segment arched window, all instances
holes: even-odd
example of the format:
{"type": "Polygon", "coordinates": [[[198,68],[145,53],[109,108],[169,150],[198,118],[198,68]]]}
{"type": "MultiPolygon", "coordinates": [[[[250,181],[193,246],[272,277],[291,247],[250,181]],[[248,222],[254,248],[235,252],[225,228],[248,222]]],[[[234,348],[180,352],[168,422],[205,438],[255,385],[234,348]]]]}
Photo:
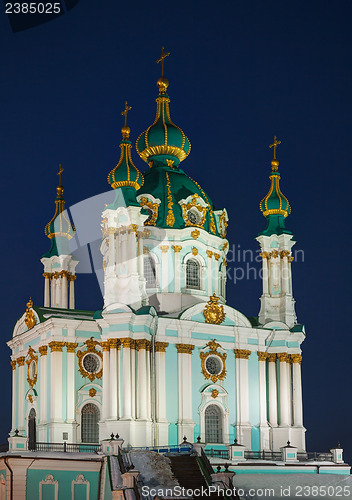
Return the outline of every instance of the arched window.
{"type": "Polygon", "coordinates": [[[194,259],[189,259],[186,264],[186,288],[191,289],[200,289],[200,265],[198,261],[194,259]]]}
{"type": "Polygon", "coordinates": [[[36,450],[36,412],[34,408],[31,408],[28,418],[28,449],[32,451],[36,450]]]}
{"type": "Polygon", "coordinates": [[[81,441],[84,443],[95,443],[99,442],[99,433],[98,422],[100,418],[100,414],[99,410],[97,406],[91,403],[87,403],[82,409],[81,414],[81,441]]]}
{"type": "Polygon", "coordinates": [[[146,287],[147,289],[156,288],[157,285],[156,280],[156,271],[154,259],[149,255],[145,255],[147,256],[144,256],[144,276],[146,280],[146,287]]]}
{"type": "Polygon", "coordinates": [[[222,443],[222,416],[221,409],[217,405],[211,404],[206,408],[205,413],[205,443],[222,443]]]}

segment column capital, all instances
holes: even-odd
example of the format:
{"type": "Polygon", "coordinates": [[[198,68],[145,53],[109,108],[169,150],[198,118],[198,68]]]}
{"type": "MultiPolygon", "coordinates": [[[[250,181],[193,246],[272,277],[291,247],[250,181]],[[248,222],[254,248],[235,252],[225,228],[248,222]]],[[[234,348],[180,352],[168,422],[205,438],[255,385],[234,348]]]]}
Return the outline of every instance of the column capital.
{"type": "Polygon", "coordinates": [[[52,273],[46,272],[44,272],[43,275],[44,278],[48,279],[52,277],[52,273]]]}
{"type": "Polygon", "coordinates": [[[103,352],[104,350],[106,351],[110,349],[115,349],[119,350],[121,345],[121,341],[124,339],[113,338],[111,339],[109,339],[106,343],[102,343],[103,348],[103,352]],[[103,344],[105,344],[105,348],[104,346],[103,344]],[[109,345],[106,345],[107,344],[109,345]]]}
{"type": "Polygon", "coordinates": [[[251,352],[250,350],[240,349],[234,349],[235,357],[239,359],[244,359],[248,360],[249,356],[250,356],[251,352]]]}
{"type": "Polygon", "coordinates": [[[160,245],[160,250],[161,248],[162,253],[167,253],[169,249],[169,246],[167,245],[160,245]]]}
{"type": "Polygon", "coordinates": [[[144,246],[143,249],[143,253],[144,255],[148,255],[149,253],[149,247],[144,246]]]}
{"type": "Polygon", "coordinates": [[[12,360],[11,362],[12,370],[16,370],[16,363],[17,365],[16,360],[12,360]]]}
{"type": "Polygon", "coordinates": [[[166,352],[166,348],[168,347],[169,343],[163,342],[157,342],[159,341],[155,342],[155,352],[166,352]]]}
{"type": "Polygon", "coordinates": [[[269,259],[271,258],[271,254],[269,252],[263,251],[265,252],[261,252],[259,255],[262,257],[263,261],[265,259],[269,259]]]}
{"type": "Polygon", "coordinates": [[[69,275],[69,281],[73,282],[74,281],[76,280],[77,276],[75,275],[71,275],[73,274],[69,275]]]}
{"type": "Polygon", "coordinates": [[[135,342],[137,350],[143,350],[143,349],[147,350],[149,347],[150,341],[146,339],[137,339],[135,342]]]}
{"type": "Polygon", "coordinates": [[[134,339],[130,338],[121,338],[120,341],[123,348],[135,349],[136,348],[136,344],[134,339]]]}
{"type": "Polygon", "coordinates": [[[276,362],[277,358],[277,354],[275,353],[268,353],[268,358],[267,358],[269,362],[276,362]]]}
{"type": "Polygon", "coordinates": [[[63,270],[59,273],[61,277],[64,277],[69,278],[70,275],[69,271],[65,270],[63,270]]]}
{"type": "Polygon", "coordinates": [[[261,361],[266,361],[267,357],[268,359],[268,354],[269,353],[265,352],[258,351],[257,353],[258,357],[258,360],[261,361]]]}
{"type": "Polygon", "coordinates": [[[77,348],[78,344],[79,343],[74,343],[66,342],[66,346],[68,354],[69,353],[75,353],[75,349],[77,348]]]}
{"type": "Polygon", "coordinates": [[[47,355],[48,346],[46,345],[42,345],[44,346],[40,346],[38,350],[39,350],[40,355],[43,356],[47,355]]]}
{"type": "Polygon", "coordinates": [[[171,247],[174,251],[175,253],[179,253],[181,251],[182,247],[181,245],[172,245],[171,247]]]}
{"type": "Polygon", "coordinates": [[[282,250],[280,253],[281,258],[288,257],[290,255],[290,251],[288,250],[282,250]]]}
{"type": "Polygon", "coordinates": [[[109,340],[107,341],[103,341],[102,340],[101,345],[103,352],[105,351],[109,351],[110,349],[110,345],[109,340]]]}
{"type": "Polygon", "coordinates": [[[48,345],[52,353],[53,352],[62,352],[63,347],[65,346],[65,342],[51,341],[48,345]]]}
{"type": "Polygon", "coordinates": [[[277,353],[277,358],[279,359],[280,363],[283,362],[289,362],[290,360],[290,355],[287,353],[277,353]]]}
{"type": "Polygon", "coordinates": [[[190,344],[183,344],[179,343],[181,344],[176,344],[177,352],[181,354],[192,354],[192,352],[195,346],[190,344]]]}
{"type": "Polygon", "coordinates": [[[216,253],[214,253],[214,257],[217,262],[220,258],[220,254],[216,253]]]}
{"type": "Polygon", "coordinates": [[[298,354],[291,354],[290,357],[291,363],[296,363],[301,364],[302,360],[302,355],[298,354]]]}
{"type": "Polygon", "coordinates": [[[206,250],[206,253],[208,258],[212,258],[213,254],[213,251],[209,250],[206,250]]]}
{"type": "Polygon", "coordinates": [[[18,357],[16,361],[17,361],[18,366],[24,366],[25,361],[25,357],[23,356],[19,357],[18,357]]]}

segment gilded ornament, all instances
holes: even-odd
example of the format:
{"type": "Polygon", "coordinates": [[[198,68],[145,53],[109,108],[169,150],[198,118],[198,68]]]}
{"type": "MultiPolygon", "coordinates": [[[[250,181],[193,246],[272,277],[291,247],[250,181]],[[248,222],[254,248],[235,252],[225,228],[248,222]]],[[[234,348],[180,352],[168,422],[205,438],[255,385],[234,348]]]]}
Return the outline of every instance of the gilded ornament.
{"type": "Polygon", "coordinates": [[[271,254],[268,252],[261,252],[259,255],[264,259],[269,259],[271,258],[271,254]]]}
{"type": "Polygon", "coordinates": [[[288,250],[282,250],[280,253],[281,258],[288,257],[290,255],[290,251],[288,250]]]}
{"type": "Polygon", "coordinates": [[[62,352],[63,347],[65,346],[65,342],[51,341],[48,345],[52,353],[53,352],[62,352]]]}
{"type": "Polygon", "coordinates": [[[166,223],[169,227],[173,227],[174,223],[175,223],[175,219],[172,208],[173,206],[172,196],[171,191],[171,187],[170,182],[169,175],[166,171],[166,179],[167,193],[168,205],[167,203],[168,209],[168,214],[166,218],[166,223]]]}
{"type": "Polygon", "coordinates": [[[176,344],[177,352],[181,354],[192,354],[193,348],[194,350],[194,345],[188,344],[176,344]]]}
{"type": "Polygon", "coordinates": [[[195,257],[198,253],[198,249],[195,247],[193,247],[192,249],[192,253],[195,257]]]}
{"type": "Polygon", "coordinates": [[[279,254],[278,250],[273,250],[271,254],[273,258],[277,258],[279,255],[279,254]]]}
{"type": "Polygon", "coordinates": [[[30,403],[33,403],[33,399],[32,395],[29,394],[28,397],[28,401],[29,399],[30,403]]]}
{"type": "Polygon", "coordinates": [[[251,352],[250,350],[240,349],[234,349],[236,359],[244,359],[248,360],[249,356],[250,356],[251,352]]]}
{"type": "Polygon", "coordinates": [[[120,341],[123,348],[135,349],[136,348],[136,344],[134,339],[130,338],[121,338],[120,341]]]}
{"type": "Polygon", "coordinates": [[[103,369],[103,355],[101,351],[96,349],[97,346],[100,346],[100,343],[92,338],[86,340],[85,343],[87,347],[84,351],[78,350],[76,354],[78,359],[78,367],[82,377],[86,377],[92,382],[96,378],[100,379],[102,377],[103,369]],[[95,372],[90,372],[86,371],[83,364],[83,360],[86,354],[93,353],[100,358],[100,367],[99,371],[95,372]]]}
{"type": "Polygon", "coordinates": [[[37,380],[37,370],[38,356],[35,355],[35,352],[31,346],[29,346],[28,353],[27,355],[28,359],[26,360],[27,366],[27,380],[30,386],[32,387],[36,384],[37,380]],[[33,373],[31,367],[31,365],[32,367],[34,362],[35,369],[33,373]]]}
{"type": "Polygon", "coordinates": [[[168,347],[169,343],[164,342],[160,342],[156,341],[155,344],[155,352],[166,352],[166,348],[168,347]]]}
{"type": "Polygon", "coordinates": [[[216,261],[218,261],[220,257],[220,254],[216,253],[214,253],[214,257],[216,261]]]}
{"type": "Polygon", "coordinates": [[[224,238],[226,237],[228,224],[226,220],[226,214],[224,210],[221,215],[219,220],[220,226],[220,235],[223,239],[224,238]]]}
{"type": "Polygon", "coordinates": [[[258,351],[257,353],[258,357],[258,360],[261,361],[266,361],[267,357],[268,359],[268,354],[269,353],[265,352],[258,351]]]}
{"type": "Polygon", "coordinates": [[[72,282],[76,280],[77,276],[76,275],[72,275],[72,273],[69,277],[69,281],[72,282]]]}
{"type": "Polygon", "coordinates": [[[191,201],[186,204],[181,204],[183,217],[186,226],[195,226],[203,228],[204,226],[206,215],[208,210],[208,206],[203,207],[198,201],[198,199],[201,199],[196,192],[192,197],[191,201]],[[188,217],[188,212],[192,209],[196,209],[200,217],[199,223],[192,223],[188,217]]]}
{"type": "Polygon", "coordinates": [[[106,352],[110,351],[110,345],[109,341],[102,341],[101,344],[102,350],[106,352]]]}
{"type": "Polygon", "coordinates": [[[276,362],[277,358],[277,354],[275,353],[268,353],[268,358],[267,356],[268,362],[276,362]]]}
{"type": "Polygon", "coordinates": [[[290,355],[291,361],[292,363],[296,363],[301,364],[302,360],[302,356],[299,354],[292,354],[290,355]]]}
{"type": "Polygon", "coordinates": [[[149,341],[146,339],[138,339],[135,341],[137,350],[141,350],[143,349],[147,350],[149,347],[150,341],[149,341]]]}
{"type": "Polygon", "coordinates": [[[206,345],[210,350],[206,352],[200,352],[201,365],[202,373],[206,379],[211,379],[214,384],[219,380],[223,380],[226,376],[226,362],[227,354],[218,351],[219,347],[220,349],[222,345],[218,344],[214,339],[206,344],[206,345]],[[206,361],[209,356],[216,356],[220,360],[222,368],[218,374],[212,374],[207,370],[206,365],[206,361]]]}
{"type": "Polygon", "coordinates": [[[293,256],[289,256],[288,258],[288,262],[290,262],[290,263],[294,261],[294,257],[293,256]]]}
{"type": "Polygon", "coordinates": [[[52,277],[52,273],[44,272],[43,275],[44,278],[49,279],[52,277]]]}
{"type": "Polygon", "coordinates": [[[150,237],[151,233],[152,232],[148,229],[144,229],[144,232],[143,230],[144,235],[143,237],[147,239],[150,237]]]}
{"type": "Polygon", "coordinates": [[[167,245],[160,245],[160,250],[161,248],[162,253],[167,253],[169,249],[169,246],[167,245]]]}
{"type": "Polygon", "coordinates": [[[191,235],[193,239],[197,239],[199,237],[200,233],[200,231],[196,229],[192,231],[191,234],[191,235]]]}
{"type": "MultiPolygon", "coordinates": [[[[120,339],[116,338],[111,338],[113,339],[109,339],[108,344],[110,349],[115,349],[119,350],[121,346],[121,342],[120,339]]],[[[104,348],[103,346],[103,350],[104,352],[104,348]]]]}
{"type": "Polygon", "coordinates": [[[96,394],[97,392],[95,388],[90,388],[89,391],[89,396],[93,398],[96,394]]]}
{"type": "Polygon", "coordinates": [[[175,253],[179,253],[181,251],[182,247],[183,246],[177,245],[172,245],[172,249],[173,249],[175,253]]]}
{"type": "Polygon", "coordinates": [[[72,343],[66,342],[66,346],[68,354],[69,353],[75,353],[75,349],[77,348],[78,344],[79,343],[72,343]]]}
{"type": "Polygon", "coordinates": [[[22,357],[17,358],[17,363],[19,367],[24,366],[25,361],[25,357],[24,356],[20,356],[22,357]]]}
{"type": "Polygon", "coordinates": [[[280,362],[288,362],[290,361],[290,357],[288,353],[277,353],[277,358],[278,358],[280,362]]]}
{"type": "Polygon", "coordinates": [[[224,311],[223,305],[219,305],[218,303],[220,299],[215,293],[208,298],[210,299],[205,306],[203,313],[206,323],[217,324],[221,324],[225,319],[226,314],[224,311]]]}
{"type": "Polygon", "coordinates": [[[25,323],[27,326],[28,330],[29,330],[34,327],[36,323],[36,319],[32,307],[33,309],[33,303],[31,299],[30,299],[26,305],[27,305],[26,312],[25,323]]]}
{"type": "Polygon", "coordinates": [[[17,365],[16,360],[12,360],[10,364],[11,364],[12,368],[12,370],[16,370],[16,363],[17,365]]]}
{"type": "Polygon", "coordinates": [[[147,197],[143,196],[139,201],[140,204],[142,208],[145,208],[152,213],[150,219],[145,222],[144,221],[144,225],[151,225],[155,226],[158,215],[159,204],[158,203],[154,203],[147,198],[147,197]]]}
{"type": "Polygon", "coordinates": [[[206,250],[206,255],[207,253],[208,258],[212,258],[213,254],[214,253],[210,250],[206,250]]]}
{"type": "Polygon", "coordinates": [[[223,264],[226,268],[227,264],[226,260],[224,257],[223,259],[223,264]]]}
{"type": "Polygon", "coordinates": [[[104,271],[106,269],[106,265],[107,265],[105,260],[103,260],[103,264],[102,265],[104,271]]]}
{"type": "Polygon", "coordinates": [[[47,355],[48,346],[46,345],[42,346],[40,346],[38,350],[39,350],[40,355],[43,356],[47,355]]]}
{"type": "Polygon", "coordinates": [[[217,398],[218,394],[219,396],[219,391],[217,389],[213,389],[211,393],[211,395],[214,399],[217,398]]]}

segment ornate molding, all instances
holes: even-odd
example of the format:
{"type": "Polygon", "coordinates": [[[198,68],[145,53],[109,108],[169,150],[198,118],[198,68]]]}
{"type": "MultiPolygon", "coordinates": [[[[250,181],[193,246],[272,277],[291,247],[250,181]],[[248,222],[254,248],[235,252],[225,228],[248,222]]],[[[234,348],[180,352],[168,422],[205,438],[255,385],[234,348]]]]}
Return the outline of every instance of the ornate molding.
{"type": "Polygon", "coordinates": [[[209,301],[205,306],[203,313],[206,323],[215,324],[221,324],[225,319],[226,314],[224,311],[223,305],[219,305],[218,303],[220,299],[215,293],[209,297],[209,301]]]}
{"type": "Polygon", "coordinates": [[[190,344],[188,344],[178,343],[177,345],[176,343],[177,352],[180,354],[192,354],[192,352],[195,346],[190,344]]]}
{"type": "Polygon", "coordinates": [[[206,250],[206,253],[208,258],[212,258],[213,254],[214,253],[210,250],[206,250]]]}
{"type": "Polygon", "coordinates": [[[48,345],[52,353],[53,352],[62,352],[64,345],[65,347],[65,342],[51,341],[48,345]]]}
{"type": "Polygon", "coordinates": [[[103,369],[103,356],[102,352],[97,350],[96,347],[101,345],[98,341],[95,341],[92,336],[91,338],[85,341],[86,347],[85,351],[78,350],[76,354],[78,359],[78,367],[82,377],[87,378],[92,382],[96,378],[100,379],[102,377],[103,369]],[[84,357],[89,353],[94,354],[100,358],[100,369],[96,372],[88,372],[84,367],[83,363],[84,357]]]}
{"type": "Polygon", "coordinates": [[[191,235],[193,239],[197,239],[199,237],[200,233],[200,231],[196,229],[195,230],[191,232],[191,235]]]}
{"type": "Polygon", "coordinates": [[[261,361],[266,361],[267,357],[268,359],[268,354],[269,353],[265,352],[258,351],[257,353],[258,357],[258,360],[261,361]]]}
{"type": "Polygon", "coordinates": [[[27,357],[28,355],[28,359],[26,360],[27,368],[27,380],[30,386],[33,388],[37,381],[38,367],[38,356],[35,355],[35,352],[31,346],[29,346],[28,352],[27,357]],[[35,370],[33,374],[31,372],[31,367],[33,361],[35,364],[35,370]]]}
{"type": "Polygon", "coordinates": [[[78,343],[68,342],[66,342],[66,346],[68,354],[69,353],[75,353],[75,351],[78,345],[78,343]]]}
{"type": "Polygon", "coordinates": [[[268,357],[267,355],[268,362],[276,362],[277,358],[277,354],[275,353],[268,353],[268,357]]]}
{"type": "Polygon", "coordinates": [[[24,366],[25,361],[25,357],[23,356],[20,357],[16,359],[18,360],[16,360],[19,367],[24,366]]]}
{"type": "Polygon", "coordinates": [[[280,363],[283,362],[289,362],[290,360],[290,355],[287,353],[277,353],[277,358],[279,359],[280,363]]]}
{"type": "Polygon", "coordinates": [[[46,345],[42,346],[40,346],[38,350],[41,356],[43,356],[47,355],[48,346],[46,345]]]}
{"type": "Polygon", "coordinates": [[[171,247],[174,251],[175,253],[179,253],[181,251],[182,247],[181,245],[172,245],[172,247],[171,247]]]}
{"type": "Polygon", "coordinates": [[[251,353],[251,351],[250,350],[240,349],[234,349],[235,357],[239,359],[244,359],[248,360],[251,353]]]}
{"type": "Polygon", "coordinates": [[[301,364],[302,360],[302,355],[300,354],[291,354],[290,357],[292,363],[296,363],[301,364]]]}
{"type": "Polygon", "coordinates": [[[195,194],[191,196],[191,200],[187,203],[183,203],[179,202],[182,208],[182,215],[186,226],[195,226],[203,229],[206,218],[206,216],[209,207],[196,192],[195,194]],[[188,212],[193,208],[198,212],[199,218],[199,223],[192,223],[188,217],[188,212]],[[205,206],[204,206],[198,201],[199,199],[203,202],[205,206]]]}
{"type": "Polygon", "coordinates": [[[166,348],[168,347],[169,343],[164,342],[160,342],[156,341],[155,344],[155,352],[166,352],[166,348]]]}
{"type": "Polygon", "coordinates": [[[264,252],[266,251],[262,252],[259,254],[262,258],[263,259],[270,259],[271,257],[271,256],[270,252],[264,252]]]}
{"type": "Polygon", "coordinates": [[[166,225],[172,228],[175,222],[175,217],[173,211],[173,200],[171,192],[171,187],[169,175],[166,171],[166,178],[167,196],[168,204],[167,202],[168,210],[168,214],[166,218],[166,225]]]}
{"type": "Polygon", "coordinates": [[[218,352],[218,348],[221,348],[221,345],[219,344],[214,339],[205,345],[210,349],[206,352],[200,352],[201,366],[202,372],[204,376],[207,380],[211,379],[214,384],[219,380],[223,380],[226,376],[226,362],[227,354],[225,353],[218,352]],[[211,356],[215,356],[220,360],[222,367],[221,371],[216,374],[212,374],[207,370],[206,365],[207,359],[211,356]]]}

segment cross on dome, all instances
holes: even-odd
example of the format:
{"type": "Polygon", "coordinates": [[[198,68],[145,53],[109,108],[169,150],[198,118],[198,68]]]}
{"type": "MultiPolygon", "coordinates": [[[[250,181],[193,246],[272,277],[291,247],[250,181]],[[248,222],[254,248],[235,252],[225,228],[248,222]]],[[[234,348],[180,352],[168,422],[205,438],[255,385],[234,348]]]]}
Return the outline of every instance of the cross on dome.
{"type": "Polygon", "coordinates": [[[170,54],[170,52],[165,53],[164,50],[164,46],[162,46],[161,52],[161,56],[156,62],[157,64],[161,62],[161,76],[163,79],[164,75],[164,62],[165,58],[169,56],[170,54]]]}
{"type": "Polygon", "coordinates": [[[273,144],[269,145],[269,148],[274,148],[274,154],[273,159],[276,160],[276,149],[279,144],[281,144],[281,141],[276,139],[278,138],[275,136],[274,135],[274,140],[273,144]]]}

